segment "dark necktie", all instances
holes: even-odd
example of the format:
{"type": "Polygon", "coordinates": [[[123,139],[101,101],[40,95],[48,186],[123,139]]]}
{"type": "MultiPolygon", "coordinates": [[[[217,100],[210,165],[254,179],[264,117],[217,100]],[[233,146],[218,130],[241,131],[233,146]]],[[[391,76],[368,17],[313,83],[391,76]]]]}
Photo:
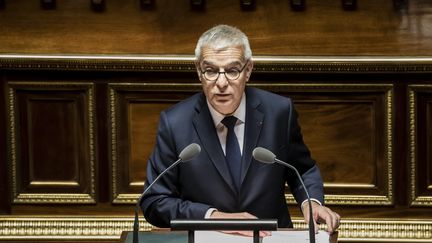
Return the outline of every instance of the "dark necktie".
{"type": "Polygon", "coordinates": [[[233,180],[238,192],[240,187],[241,171],[241,156],[240,149],[237,138],[234,131],[234,127],[237,121],[237,118],[233,116],[227,116],[221,121],[228,129],[226,140],[226,160],[233,180]]]}

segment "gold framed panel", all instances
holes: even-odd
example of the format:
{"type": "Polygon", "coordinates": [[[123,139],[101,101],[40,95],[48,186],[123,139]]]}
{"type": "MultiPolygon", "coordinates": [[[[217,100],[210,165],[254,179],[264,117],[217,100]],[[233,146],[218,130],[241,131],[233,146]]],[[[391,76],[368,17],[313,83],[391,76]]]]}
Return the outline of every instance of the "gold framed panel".
{"type": "MultiPolygon", "coordinates": [[[[360,193],[345,194],[333,193],[326,193],[326,204],[331,205],[393,205],[394,201],[393,194],[393,158],[392,154],[393,142],[393,84],[327,84],[256,84],[254,86],[269,90],[278,93],[283,93],[287,92],[294,95],[296,92],[315,93],[327,93],[325,92],[344,93],[354,92],[360,94],[370,92],[374,93],[377,92],[383,99],[383,103],[380,111],[384,111],[383,126],[384,130],[383,135],[384,147],[382,156],[384,159],[383,169],[383,174],[375,175],[384,178],[384,193],[369,192],[364,194],[360,193]]],[[[347,190],[353,192],[364,190],[370,190],[378,187],[373,184],[360,184],[356,183],[352,184],[347,184],[335,182],[328,183],[324,182],[325,191],[331,188],[347,190]]],[[[286,195],[287,202],[291,204],[297,204],[292,194],[288,193],[286,195]]],[[[293,103],[296,103],[295,98],[293,103]]]]}
{"type": "MultiPolygon", "coordinates": [[[[195,93],[202,88],[199,83],[181,84],[149,83],[111,83],[109,86],[109,105],[110,129],[110,136],[111,164],[112,172],[111,176],[112,182],[112,202],[116,204],[134,204],[141,193],[132,193],[135,192],[142,192],[145,178],[141,180],[133,180],[130,174],[123,169],[124,166],[131,167],[134,164],[131,162],[132,144],[130,136],[131,130],[131,120],[124,121],[124,117],[131,118],[131,111],[124,105],[120,105],[121,102],[130,104],[131,102],[144,104],[148,102],[169,102],[173,104],[182,100],[174,95],[179,96],[180,93],[191,94],[195,93]],[[127,126],[127,141],[120,142],[119,136],[124,126],[127,126]],[[167,94],[165,98],[153,97],[149,94],[163,92],[167,94]],[[118,147],[120,143],[129,148],[122,150],[118,147]],[[126,97],[133,92],[135,96],[126,97]],[[121,155],[128,154],[124,157],[120,158],[121,155]],[[121,111],[124,115],[119,115],[121,111]],[[123,124],[119,123],[123,120],[123,124]],[[128,112],[123,112],[125,109],[128,112]]],[[[146,165],[147,158],[142,158],[141,164],[146,165]]],[[[127,171],[131,171],[128,167],[127,171]]]]}
{"type": "Polygon", "coordinates": [[[7,95],[8,139],[8,154],[10,169],[9,174],[11,179],[12,189],[12,197],[13,203],[20,204],[26,204],[30,203],[35,204],[84,204],[95,203],[95,139],[94,116],[94,89],[92,83],[56,82],[8,82],[7,87],[8,97],[7,95]],[[42,191],[34,192],[23,192],[18,189],[19,178],[18,173],[18,169],[20,165],[19,157],[20,147],[18,135],[17,97],[17,91],[48,91],[83,92],[85,96],[86,112],[85,116],[87,131],[88,146],[87,150],[88,166],[87,170],[90,176],[88,188],[88,193],[72,192],[66,190],[65,192],[54,192],[44,191],[44,186],[53,187],[70,188],[79,186],[79,183],[75,181],[60,181],[56,180],[48,181],[29,181],[29,186],[42,187],[42,191]]]}
{"type": "MultiPolygon", "coordinates": [[[[410,174],[410,202],[411,206],[425,206],[432,207],[432,184],[427,185],[427,182],[431,182],[432,176],[431,178],[430,170],[432,161],[431,154],[429,149],[432,145],[430,134],[432,134],[432,126],[430,125],[432,120],[432,114],[423,114],[424,122],[426,131],[422,131],[422,135],[426,134],[425,144],[426,149],[417,147],[419,146],[418,139],[420,135],[419,132],[420,127],[418,126],[419,120],[419,112],[424,112],[419,110],[419,95],[424,94],[431,95],[427,102],[429,102],[429,107],[432,112],[432,85],[428,84],[420,84],[416,85],[408,85],[409,99],[409,152],[410,174]],[[419,176],[424,176],[426,184],[419,185],[419,176]],[[419,163],[426,163],[422,166],[428,169],[422,170],[418,169],[420,165],[419,163]],[[424,157],[426,161],[420,161],[419,158],[420,152],[424,157]],[[418,174],[423,172],[425,174],[418,174]]],[[[427,113],[428,104],[425,104],[425,113],[427,113]]]]}

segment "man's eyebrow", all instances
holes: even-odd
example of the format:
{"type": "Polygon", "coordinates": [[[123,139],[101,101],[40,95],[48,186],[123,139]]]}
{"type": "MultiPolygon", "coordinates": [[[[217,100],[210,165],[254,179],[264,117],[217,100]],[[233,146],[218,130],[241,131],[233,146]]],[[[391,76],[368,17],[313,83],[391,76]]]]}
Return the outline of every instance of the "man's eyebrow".
{"type": "MultiPolygon", "coordinates": [[[[226,67],[233,66],[240,66],[243,64],[239,61],[235,61],[230,63],[229,62],[226,66],[225,64],[226,67]]],[[[203,61],[202,63],[203,65],[216,66],[214,63],[207,61],[203,61]]]]}
{"type": "Polygon", "coordinates": [[[235,61],[233,62],[232,62],[225,66],[240,66],[243,64],[239,61],[235,61]]]}
{"type": "Polygon", "coordinates": [[[207,61],[203,61],[202,65],[203,63],[203,65],[216,66],[216,65],[212,63],[207,61]]]}

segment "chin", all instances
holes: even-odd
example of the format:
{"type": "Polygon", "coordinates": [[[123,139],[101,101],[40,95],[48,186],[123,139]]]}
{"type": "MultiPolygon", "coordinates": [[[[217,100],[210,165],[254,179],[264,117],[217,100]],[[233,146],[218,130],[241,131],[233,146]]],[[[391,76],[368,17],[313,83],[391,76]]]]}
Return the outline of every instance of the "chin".
{"type": "Polygon", "coordinates": [[[236,110],[232,108],[234,107],[228,106],[225,104],[214,104],[213,107],[217,111],[222,114],[226,115],[231,114],[236,110]]]}
{"type": "Polygon", "coordinates": [[[235,111],[224,109],[221,109],[217,110],[218,112],[224,115],[229,115],[233,113],[235,111]]]}

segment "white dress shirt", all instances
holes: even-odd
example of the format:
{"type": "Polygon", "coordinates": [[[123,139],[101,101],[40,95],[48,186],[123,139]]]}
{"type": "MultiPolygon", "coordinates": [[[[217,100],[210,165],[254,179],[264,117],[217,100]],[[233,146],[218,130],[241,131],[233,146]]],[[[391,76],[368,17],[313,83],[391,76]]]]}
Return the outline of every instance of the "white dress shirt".
{"type": "MultiPolygon", "coordinates": [[[[246,105],[246,101],[245,94],[243,93],[241,101],[237,109],[231,115],[236,117],[238,119],[234,128],[234,131],[236,135],[240,149],[241,155],[243,150],[244,135],[245,127],[246,105]]],[[[226,153],[226,139],[228,128],[220,122],[226,117],[222,114],[215,110],[207,100],[207,104],[214,122],[219,140],[224,154],[226,153]]]]}

